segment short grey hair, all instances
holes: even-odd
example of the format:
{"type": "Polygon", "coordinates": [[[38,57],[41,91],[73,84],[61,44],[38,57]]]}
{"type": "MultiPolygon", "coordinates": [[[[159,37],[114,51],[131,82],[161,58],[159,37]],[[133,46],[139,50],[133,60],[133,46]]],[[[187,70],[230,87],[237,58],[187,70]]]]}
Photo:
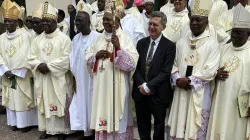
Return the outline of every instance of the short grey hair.
{"type": "Polygon", "coordinates": [[[166,16],[163,12],[158,11],[154,11],[151,13],[151,17],[149,18],[157,17],[161,18],[161,24],[164,26],[166,26],[167,21],[167,17],[166,16]]]}

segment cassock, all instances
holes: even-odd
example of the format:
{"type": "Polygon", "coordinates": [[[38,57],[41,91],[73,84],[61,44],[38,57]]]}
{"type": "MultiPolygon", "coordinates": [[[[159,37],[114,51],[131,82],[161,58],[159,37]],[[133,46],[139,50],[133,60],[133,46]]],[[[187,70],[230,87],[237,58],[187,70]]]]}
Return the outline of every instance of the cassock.
{"type": "Polygon", "coordinates": [[[166,15],[171,14],[173,12],[174,8],[174,4],[171,3],[170,0],[165,4],[165,5],[160,8],[160,11],[164,13],[166,15]]]}
{"type": "Polygon", "coordinates": [[[103,21],[104,11],[99,12],[99,11],[95,13],[94,13],[91,18],[91,24],[92,30],[96,31],[100,31],[104,30],[103,23],[103,21]]]}
{"type": "Polygon", "coordinates": [[[250,88],[249,84],[250,82],[250,78],[248,74],[247,74],[250,70],[250,63],[248,59],[250,52],[250,40],[245,45],[239,48],[235,48],[231,43],[226,45],[221,48],[221,52],[220,67],[225,66],[225,70],[229,72],[229,77],[224,81],[217,81],[216,91],[213,96],[214,97],[212,105],[211,115],[208,129],[207,140],[218,140],[216,139],[225,140],[244,140],[249,139],[250,129],[250,124],[249,119],[240,117],[239,114],[238,106],[237,102],[237,98],[242,95],[249,94],[250,92],[250,88]]]}
{"type": "Polygon", "coordinates": [[[143,27],[144,26],[140,24],[132,15],[128,14],[120,20],[122,29],[124,32],[129,34],[133,40],[134,45],[136,46],[137,42],[141,39],[145,37],[146,37],[145,31],[143,27]]]}
{"type": "Polygon", "coordinates": [[[126,9],[124,10],[125,14],[130,14],[136,18],[139,22],[141,24],[144,26],[145,26],[144,23],[145,25],[144,20],[142,16],[137,7],[132,7],[128,9],[126,9]]]}
{"type": "Polygon", "coordinates": [[[28,63],[31,65],[33,74],[35,79],[35,85],[34,87],[37,98],[38,115],[39,127],[39,131],[46,131],[47,133],[52,135],[57,134],[67,134],[71,133],[70,125],[69,120],[69,113],[68,111],[72,95],[72,82],[69,70],[69,56],[71,49],[71,41],[69,37],[63,33],[57,28],[53,33],[49,34],[43,33],[34,39],[31,46],[31,53],[29,57],[28,63]],[[45,74],[40,73],[37,68],[40,63],[46,63],[50,71],[49,73],[45,74]]]}
{"type": "Polygon", "coordinates": [[[177,42],[176,47],[176,56],[172,72],[173,85],[176,85],[176,81],[178,78],[185,77],[188,64],[193,67],[192,75],[188,77],[191,81],[190,86],[191,84],[192,89],[187,91],[178,87],[175,87],[174,97],[169,117],[168,124],[170,127],[170,132],[171,140],[177,138],[188,140],[189,139],[205,139],[207,126],[209,119],[210,110],[211,102],[211,81],[215,78],[216,74],[219,64],[219,60],[220,54],[218,44],[216,40],[212,36],[211,38],[208,30],[205,30],[200,36],[194,37],[190,31],[188,35],[177,42]]]}
{"type": "Polygon", "coordinates": [[[92,102],[92,98],[93,82],[88,71],[86,59],[86,53],[88,49],[92,44],[94,39],[100,34],[95,31],[90,31],[92,32],[88,35],[82,35],[82,33],[77,34],[73,39],[72,50],[70,54],[70,68],[75,78],[76,82],[76,91],[74,95],[69,109],[70,115],[71,130],[84,130],[84,131],[86,135],[86,132],[90,131],[91,111],[92,102]]]}
{"type": "Polygon", "coordinates": [[[62,22],[58,23],[58,26],[57,26],[59,29],[61,31],[65,34],[69,36],[69,23],[68,25],[67,21],[63,20],[62,22]]]}
{"type": "MultiPolygon", "coordinates": [[[[113,46],[111,42],[111,38],[112,34],[108,33],[105,31],[101,35],[97,37],[92,46],[88,49],[86,58],[88,61],[88,65],[93,68],[93,90],[92,111],[90,128],[95,129],[96,133],[96,139],[107,140],[112,140],[113,122],[113,65],[112,58],[101,60],[103,59],[97,60],[95,59],[95,55],[98,51],[103,50],[108,50],[109,52],[113,52],[113,46]]],[[[133,72],[136,67],[137,62],[139,56],[137,51],[133,44],[133,41],[130,36],[125,33],[119,28],[116,32],[120,42],[120,47],[115,50],[116,55],[115,62],[115,82],[116,80],[115,89],[115,122],[116,140],[126,140],[133,139],[133,123],[132,112],[130,102],[130,92],[131,88],[130,83],[132,79],[133,72]]]]}
{"type": "Polygon", "coordinates": [[[2,105],[7,107],[7,120],[8,120],[7,124],[11,126],[16,126],[19,128],[24,128],[29,126],[33,126],[37,125],[37,111],[35,107],[34,93],[32,91],[31,86],[31,82],[30,80],[32,76],[29,65],[27,62],[27,55],[30,51],[30,39],[27,34],[23,34],[23,33],[19,28],[15,32],[11,33],[6,32],[0,36],[0,41],[1,45],[0,52],[0,74],[2,77],[2,81],[1,79],[3,93],[2,98],[2,105]],[[15,76],[16,88],[10,88],[10,80],[3,74],[7,71],[11,71],[15,76]]]}
{"type": "MultiPolygon", "coordinates": [[[[230,38],[232,28],[233,16],[234,11],[235,7],[234,5],[234,7],[226,12],[225,12],[219,17],[217,27],[216,26],[218,37],[218,41],[223,44],[225,44],[230,38]]],[[[248,5],[246,5],[245,8],[248,11],[250,11],[250,6],[248,5]]]]}
{"type": "Polygon", "coordinates": [[[187,24],[189,24],[189,21],[188,10],[186,9],[180,12],[175,12],[174,8],[173,10],[172,8],[173,12],[170,14],[168,14],[167,18],[167,22],[165,30],[162,32],[164,36],[170,40],[175,43],[179,40],[181,35],[180,35],[182,27],[186,25],[187,24]]]}
{"type": "MultiPolygon", "coordinates": [[[[246,108],[247,109],[249,108],[250,78],[248,73],[250,69],[249,54],[250,56],[250,41],[248,40],[245,44],[239,47],[234,47],[233,43],[227,44],[219,49],[221,54],[220,61],[220,68],[224,67],[224,70],[228,72],[228,77],[225,81],[217,80],[216,83],[216,89],[213,96],[211,115],[208,129],[207,140],[249,140],[250,136],[250,119],[245,117],[240,117],[240,109],[246,108]],[[238,101],[238,97],[244,98],[238,101]],[[243,100],[248,100],[245,104],[243,100]]],[[[250,13],[239,3],[234,10],[233,25],[233,29],[237,28],[243,30],[250,29],[250,18],[249,20],[250,13]]],[[[239,41],[244,41],[243,39],[239,41]]],[[[218,76],[223,76],[219,74],[218,76]]]]}
{"type": "Polygon", "coordinates": [[[220,16],[221,15],[226,12],[228,11],[228,6],[226,2],[222,0],[214,0],[213,3],[213,5],[209,15],[209,24],[211,24],[215,26],[215,27],[219,26],[216,24],[218,24],[218,20],[220,16]]]}
{"type": "Polygon", "coordinates": [[[142,14],[144,21],[144,29],[147,36],[149,36],[148,29],[148,24],[150,20],[150,16],[149,19],[146,15],[146,13],[144,13],[142,14]]]}
{"type": "Polygon", "coordinates": [[[97,0],[91,4],[91,7],[93,11],[97,13],[99,10],[97,5],[98,1],[97,0]]]}

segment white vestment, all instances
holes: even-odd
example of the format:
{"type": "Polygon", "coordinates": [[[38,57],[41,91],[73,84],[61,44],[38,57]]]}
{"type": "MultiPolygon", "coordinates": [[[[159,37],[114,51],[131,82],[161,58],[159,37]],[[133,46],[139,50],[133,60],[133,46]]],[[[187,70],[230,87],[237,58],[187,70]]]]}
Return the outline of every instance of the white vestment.
{"type": "Polygon", "coordinates": [[[96,14],[99,10],[97,4],[97,0],[91,4],[91,7],[92,11],[96,12],[96,14]]]}
{"type": "Polygon", "coordinates": [[[69,109],[70,115],[71,130],[84,130],[85,132],[90,131],[91,112],[92,100],[92,95],[93,89],[92,78],[91,78],[87,68],[86,56],[86,52],[88,48],[92,45],[93,41],[93,40],[100,34],[95,31],[90,31],[92,32],[88,35],[84,35],[83,37],[82,33],[79,33],[74,37],[72,46],[72,50],[70,56],[70,68],[75,78],[76,82],[76,91],[74,95],[69,109]]]}
{"type": "MultiPolygon", "coordinates": [[[[217,26],[216,27],[217,32],[218,36],[218,41],[223,44],[225,44],[230,38],[232,27],[233,19],[233,15],[235,7],[233,7],[233,8],[229,10],[226,12],[225,12],[219,17],[217,26]]],[[[245,6],[246,10],[250,12],[250,6],[248,5],[245,6]]]]}
{"type": "Polygon", "coordinates": [[[222,0],[214,0],[213,5],[208,18],[209,20],[209,24],[211,24],[215,26],[215,27],[219,26],[216,24],[218,24],[218,20],[220,16],[221,15],[226,12],[228,11],[228,6],[226,2],[222,0]]]}
{"type": "Polygon", "coordinates": [[[176,138],[181,139],[187,140],[194,139],[205,140],[208,121],[210,112],[211,100],[211,94],[210,89],[212,86],[211,82],[214,78],[216,74],[219,64],[219,60],[220,54],[218,44],[216,40],[212,37],[210,37],[209,31],[205,30],[200,36],[194,37],[191,33],[186,37],[179,40],[176,45],[176,56],[175,61],[172,72],[173,85],[175,85],[178,78],[186,77],[187,66],[193,66],[192,74],[189,77],[191,81],[190,86],[191,84],[192,89],[187,91],[178,87],[175,88],[174,96],[172,105],[169,117],[168,124],[170,128],[170,132],[171,140],[176,138]]]}
{"type": "Polygon", "coordinates": [[[63,20],[62,22],[58,23],[58,29],[64,33],[65,34],[69,36],[69,23],[68,25],[67,21],[63,20]]]}
{"type": "MultiPolygon", "coordinates": [[[[212,108],[210,118],[207,136],[207,140],[248,140],[250,133],[250,119],[240,117],[239,112],[237,100],[238,97],[244,95],[249,95],[250,91],[250,75],[248,74],[250,70],[250,63],[249,59],[250,53],[250,40],[246,44],[239,48],[233,47],[232,43],[226,45],[221,48],[220,67],[225,67],[225,70],[229,72],[229,77],[224,81],[217,81],[216,89],[213,96],[212,108]]],[[[249,104],[245,106],[249,108],[249,104]]]]}
{"type": "Polygon", "coordinates": [[[148,25],[150,18],[149,19],[146,15],[146,13],[141,14],[143,15],[144,23],[144,29],[147,36],[149,36],[148,27],[148,25]]]}
{"type": "Polygon", "coordinates": [[[130,35],[133,40],[135,46],[136,46],[138,41],[143,38],[146,37],[145,31],[143,27],[132,15],[128,14],[120,20],[122,30],[126,33],[130,35]]]}
{"type": "Polygon", "coordinates": [[[173,11],[170,15],[169,13],[167,17],[167,22],[165,30],[162,31],[163,35],[170,40],[175,43],[180,39],[180,35],[182,27],[183,27],[187,24],[189,24],[189,21],[188,10],[186,9],[180,12],[175,12],[174,8],[173,11]]]}
{"type": "Polygon", "coordinates": [[[126,9],[124,10],[125,14],[130,14],[136,18],[139,22],[141,24],[144,26],[145,22],[144,24],[144,20],[142,16],[137,7],[132,7],[128,9],[126,9]]]}
{"type": "Polygon", "coordinates": [[[69,113],[68,111],[71,99],[72,93],[72,78],[69,71],[69,56],[71,49],[71,41],[69,37],[63,33],[57,28],[53,33],[49,34],[43,33],[34,39],[31,46],[31,53],[29,57],[28,62],[31,66],[35,81],[34,80],[35,85],[34,87],[37,98],[38,116],[39,127],[39,131],[46,131],[47,134],[66,134],[71,133],[69,119],[69,113]],[[50,72],[46,74],[42,74],[37,68],[41,63],[46,63],[50,71],[50,72]]]}
{"type": "Polygon", "coordinates": [[[171,3],[170,0],[167,2],[169,3],[167,3],[163,6],[160,8],[160,11],[164,13],[166,15],[171,14],[171,13],[175,11],[173,11],[174,9],[174,4],[171,3]]]}
{"type": "Polygon", "coordinates": [[[91,26],[92,30],[96,31],[100,31],[104,30],[103,23],[103,21],[104,11],[100,11],[102,12],[97,12],[92,15],[91,20],[91,26]]]}
{"type": "Polygon", "coordinates": [[[2,103],[7,109],[7,113],[8,125],[12,126],[16,126],[19,128],[24,128],[29,126],[33,126],[37,125],[37,111],[35,105],[34,94],[31,87],[31,80],[32,74],[29,69],[29,65],[27,62],[27,55],[30,51],[30,40],[29,36],[21,31],[21,29],[17,29],[14,33],[10,33],[6,32],[0,36],[0,42],[1,46],[0,51],[0,76],[2,76],[1,82],[2,86],[3,93],[2,98],[2,103]],[[15,75],[16,83],[16,89],[10,88],[10,84],[7,84],[11,81],[3,74],[7,71],[11,71],[15,75]]]}
{"type": "Polygon", "coordinates": [[[131,37],[125,33],[119,28],[117,31],[117,35],[119,38],[120,44],[120,48],[116,48],[113,52],[113,46],[111,42],[110,43],[112,34],[105,32],[98,36],[91,47],[89,49],[87,53],[87,58],[89,66],[93,67],[93,91],[92,110],[91,123],[90,128],[95,129],[96,133],[96,139],[108,140],[112,140],[113,120],[113,63],[111,58],[105,59],[96,60],[95,55],[98,51],[102,50],[106,50],[113,53],[117,54],[115,60],[115,82],[116,80],[115,89],[115,122],[116,140],[129,140],[133,138],[132,113],[130,102],[130,90],[131,86],[130,83],[132,79],[132,75],[137,63],[139,56],[133,44],[131,37]],[[128,74],[131,72],[131,75],[128,74]]]}

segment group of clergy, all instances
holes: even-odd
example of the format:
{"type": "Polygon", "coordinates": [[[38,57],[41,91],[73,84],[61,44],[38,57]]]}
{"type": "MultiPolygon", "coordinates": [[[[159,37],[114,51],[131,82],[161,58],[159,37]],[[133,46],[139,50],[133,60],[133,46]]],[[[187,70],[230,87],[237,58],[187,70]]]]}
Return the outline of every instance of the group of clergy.
{"type": "Polygon", "coordinates": [[[4,0],[1,7],[6,32],[0,36],[0,71],[2,90],[2,105],[6,107],[7,123],[15,131],[28,132],[36,125],[43,132],[39,139],[46,139],[53,135],[58,136],[58,140],[65,140],[67,135],[80,131],[84,131],[81,139],[88,140],[130,140],[134,139],[132,101],[134,100],[139,135],[141,140],[151,140],[151,114],[154,118],[154,140],[219,140],[243,140],[250,139],[250,95],[250,78],[248,74],[250,70],[250,62],[248,58],[250,54],[250,9],[247,0],[233,0],[234,4],[233,8],[229,10],[227,4],[222,0],[171,0],[158,11],[153,11],[154,0],[116,0],[114,6],[112,0],[99,0],[91,5],[81,0],[73,7],[77,12],[74,18],[74,29],[77,33],[71,42],[70,36],[70,25],[67,20],[63,20],[65,16],[64,12],[57,9],[47,2],[38,5],[31,16],[24,19],[25,8],[10,0],[4,0]],[[165,127],[166,115],[168,119],[165,127]],[[165,130],[168,135],[164,136],[165,130]],[[97,8],[93,9],[95,3],[97,8]],[[165,111],[169,108],[170,112],[165,111]]]}

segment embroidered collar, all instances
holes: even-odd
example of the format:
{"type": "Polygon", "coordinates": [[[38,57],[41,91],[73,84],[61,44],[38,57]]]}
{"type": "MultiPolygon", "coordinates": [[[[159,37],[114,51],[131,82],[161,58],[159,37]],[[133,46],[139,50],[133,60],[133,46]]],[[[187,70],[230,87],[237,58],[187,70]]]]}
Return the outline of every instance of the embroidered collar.
{"type": "Polygon", "coordinates": [[[245,50],[249,48],[250,48],[250,41],[248,40],[243,46],[239,47],[234,47],[232,43],[231,42],[231,46],[232,50],[236,51],[240,51],[245,50]]]}
{"type": "MultiPolygon", "coordinates": [[[[107,42],[111,42],[111,39],[112,33],[109,33],[104,30],[103,34],[105,38],[105,39],[107,42]]],[[[120,38],[122,31],[120,27],[116,30],[116,36],[117,34],[118,38],[120,38]]]]}
{"type": "Polygon", "coordinates": [[[173,11],[173,15],[176,16],[184,16],[188,14],[188,9],[186,7],[185,9],[179,12],[176,12],[174,8],[173,11]]]}
{"type": "Polygon", "coordinates": [[[206,42],[210,35],[209,29],[205,29],[205,31],[200,35],[196,37],[192,34],[192,31],[191,34],[189,36],[191,50],[192,49],[194,50],[201,46],[206,42]]]}
{"type": "Polygon", "coordinates": [[[58,35],[61,31],[58,29],[56,29],[53,33],[47,34],[45,32],[45,37],[51,39],[58,35]]]}
{"type": "Polygon", "coordinates": [[[17,28],[15,32],[11,33],[10,34],[7,30],[6,35],[6,37],[11,40],[16,38],[20,36],[21,34],[21,33],[20,29],[17,28]]]}

